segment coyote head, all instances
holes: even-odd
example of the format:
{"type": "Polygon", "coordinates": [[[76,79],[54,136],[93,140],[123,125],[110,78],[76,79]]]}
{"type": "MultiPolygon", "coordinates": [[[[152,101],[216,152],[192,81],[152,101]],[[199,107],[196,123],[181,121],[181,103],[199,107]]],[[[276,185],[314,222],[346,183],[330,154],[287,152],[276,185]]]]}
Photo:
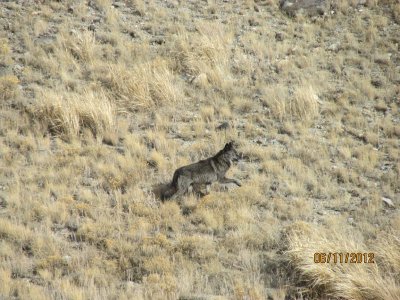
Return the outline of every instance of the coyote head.
{"type": "Polygon", "coordinates": [[[225,145],[225,146],[221,151],[225,159],[227,159],[230,163],[238,161],[240,157],[239,153],[236,151],[235,146],[233,142],[230,142],[225,145]]]}

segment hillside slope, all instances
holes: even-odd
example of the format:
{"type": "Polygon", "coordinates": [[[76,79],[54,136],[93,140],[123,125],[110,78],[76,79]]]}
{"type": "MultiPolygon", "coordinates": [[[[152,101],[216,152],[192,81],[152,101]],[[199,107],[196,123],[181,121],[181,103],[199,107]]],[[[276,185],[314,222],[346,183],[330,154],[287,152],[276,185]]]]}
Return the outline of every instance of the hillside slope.
{"type": "Polygon", "coordinates": [[[289,299],[400,299],[400,3],[396,1],[367,1],[365,6],[352,6],[350,1],[337,1],[329,15],[287,17],[279,8],[278,1],[223,1],[99,0],[69,1],[11,1],[0,4],[0,298],[23,299],[289,299]],[[229,140],[237,141],[244,158],[230,170],[230,176],[240,179],[243,187],[224,188],[215,183],[210,194],[200,199],[189,195],[177,201],[162,202],[151,193],[153,186],[170,181],[175,168],[213,155],[229,140]],[[373,253],[375,263],[314,263],[314,253],[373,253]],[[222,130],[217,127],[225,122],[230,126],[222,130]]]}

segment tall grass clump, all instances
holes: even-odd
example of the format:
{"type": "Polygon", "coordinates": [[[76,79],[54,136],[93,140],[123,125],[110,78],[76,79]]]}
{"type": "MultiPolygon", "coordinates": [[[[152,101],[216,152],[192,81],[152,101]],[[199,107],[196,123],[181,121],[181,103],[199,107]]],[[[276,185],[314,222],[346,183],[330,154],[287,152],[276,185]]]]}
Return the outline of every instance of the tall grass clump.
{"type": "Polygon", "coordinates": [[[115,124],[115,108],[103,92],[96,92],[88,90],[84,90],[81,94],[75,93],[59,93],[49,90],[41,90],[38,95],[34,110],[34,115],[46,124],[50,130],[56,133],[70,135],[78,135],[82,128],[89,128],[96,135],[101,134],[105,131],[114,128],[115,124]]]}
{"type": "Polygon", "coordinates": [[[13,75],[6,75],[4,76],[0,76],[0,100],[7,100],[12,98],[16,96],[18,92],[18,87],[19,81],[17,77],[13,75]]]}
{"type": "Polygon", "coordinates": [[[112,98],[114,98],[118,108],[128,111],[132,111],[163,105],[167,105],[178,102],[179,96],[179,91],[175,83],[174,76],[168,67],[167,62],[161,59],[157,59],[153,61],[136,65],[131,68],[119,64],[109,65],[109,73],[104,82],[110,93],[112,98]]]}
{"type": "Polygon", "coordinates": [[[293,93],[289,93],[288,89],[283,85],[276,85],[278,86],[264,88],[264,102],[270,110],[271,115],[280,121],[299,121],[308,122],[313,120],[318,114],[319,110],[318,97],[314,89],[311,85],[305,86],[299,86],[294,89],[293,93]]]}
{"type": "Polygon", "coordinates": [[[215,86],[224,90],[232,85],[233,79],[230,69],[231,67],[230,56],[228,55],[233,39],[232,33],[225,27],[221,25],[208,22],[200,22],[196,25],[197,32],[189,35],[186,31],[178,31],[175,35],[170,52],[174,62],[175,67],[180,73],[189,74],[195,78],[199,76],[205,78],[207,82],[215,86]]]}
{"type": "Polygon", "coordinates": [[[315,226],[303,224],[293,225],[288,235],[289,245],[288,255],[290,263],[298,273],[301,279],[306,281],[313,292],[341,299],[379,299],[392,300],[400,298],[400,269],[394,269],[395,265],[399,266],[400,256],[400,240],[394,235],[388,234],[384,239],[386,243],[375,243],[369,246],[354,232],[345,228],[330,230],[315,226]],[[352,263],[338,262],[334,263],[333,259],[328,263],[314,263],[314,256],[315,252],[324,253],[358,253],[375,253],[375,263],[352,263]]]}

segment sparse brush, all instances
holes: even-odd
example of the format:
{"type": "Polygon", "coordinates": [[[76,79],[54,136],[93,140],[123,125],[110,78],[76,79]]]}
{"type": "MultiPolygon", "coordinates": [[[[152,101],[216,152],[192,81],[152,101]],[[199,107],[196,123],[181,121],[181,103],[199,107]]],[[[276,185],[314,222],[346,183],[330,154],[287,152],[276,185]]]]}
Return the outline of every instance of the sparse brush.
{"type": "Polygon", "coordinates": [[[3,240],[7,240],[18,245],[22,247],[26,245],[31,241],[32,237],[32,233],[29,229],[24,226],[15,224],[15,222],[11,222],[8,220],[4,219],[0,219],[0,238],[3,240]]]}
{"type": "Polygon", "coordinates": [[[2,38],[0,40],[0,55],[3,56],[8,55],[10,52],[10,47],[7,40],[8,39],[2,38]]]}
{"type": "Polygon", "coordinates": [[[5,76],[1,76],[0,79],[0,100],[6,100],[14,98],[18,93],[18,87],[19,81],[17,77],[13,75],[7,75],[5,76]]]}
{"type": "Polygon", "coordinates": [[[12,60],[10,56],[11,51],[10,46],[7,39],[3,38],[0,38],[0,64],[4,65],[5,66],[10,65],[12,62],[12,60]]]}

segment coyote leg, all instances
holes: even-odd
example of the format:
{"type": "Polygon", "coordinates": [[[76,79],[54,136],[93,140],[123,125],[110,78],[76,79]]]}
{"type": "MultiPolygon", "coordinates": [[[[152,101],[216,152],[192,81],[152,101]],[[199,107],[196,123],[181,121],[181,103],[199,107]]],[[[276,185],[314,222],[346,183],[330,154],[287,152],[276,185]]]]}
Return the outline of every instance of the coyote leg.
{"type": "Polygon", "coordinates": [[[180,197],[184,195],[183,194],[186,192],[183,190],[179,190],[173,195],[172,195],[170,199],[173,200],[175,200],[180,197]]]}
{"type": "Polygon", "coordinates": [[[179,178],[177,184],[177,190],[175,194],[171,197],[172,200],[176,200],[179,197],[183,196],[188,190],[191,184],[191,181],[184,178],[179,178]]]}
{"type": "Polygon", "coordinates": [[[224,177],[220,180],[219,181],[220,183],[224,183],[225,184],[230,183],[234,183],[238,186],[239,186],[240,188],[241,184],[238,180],[224,177]]]}
{"type": "Polygon", "coordinates": [[[200,183],[194,184],[196,183],[192,184],[190,188],[189,193],[192,193],[198,197],[203,197],[209,194],[210,194],[210,189],[211,185],[210,183],[198,184],[200,183]]]}

